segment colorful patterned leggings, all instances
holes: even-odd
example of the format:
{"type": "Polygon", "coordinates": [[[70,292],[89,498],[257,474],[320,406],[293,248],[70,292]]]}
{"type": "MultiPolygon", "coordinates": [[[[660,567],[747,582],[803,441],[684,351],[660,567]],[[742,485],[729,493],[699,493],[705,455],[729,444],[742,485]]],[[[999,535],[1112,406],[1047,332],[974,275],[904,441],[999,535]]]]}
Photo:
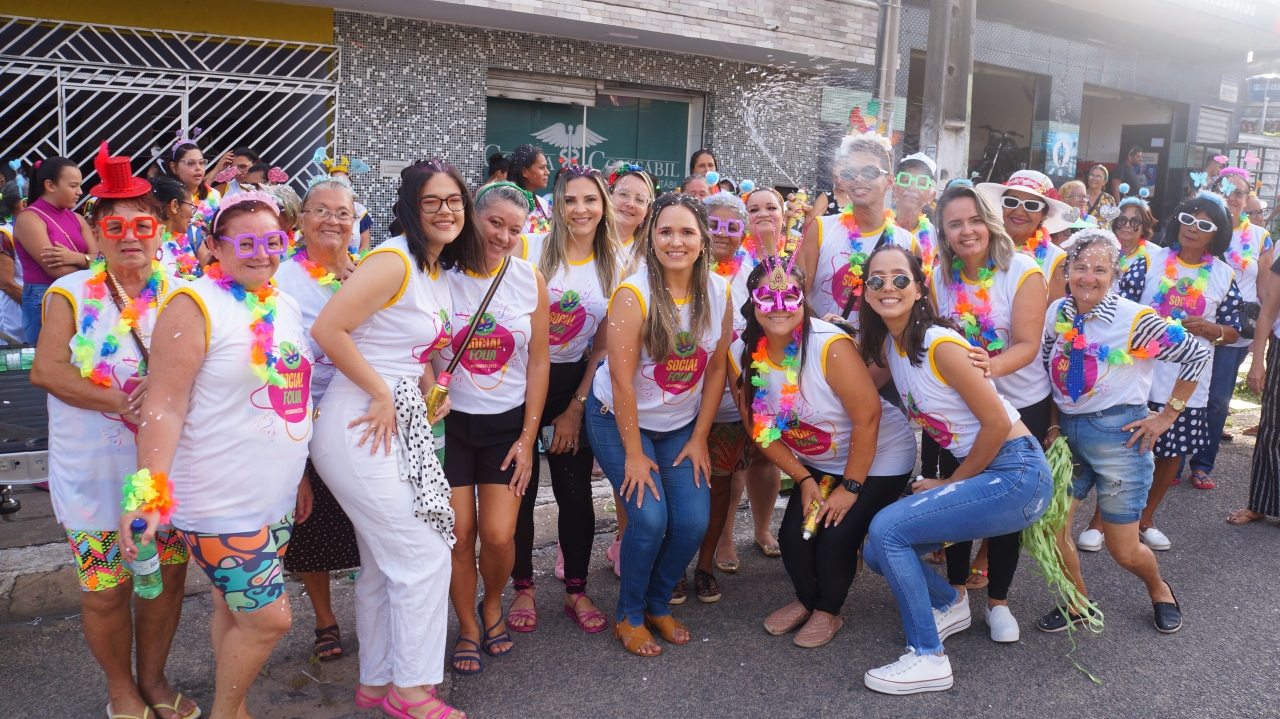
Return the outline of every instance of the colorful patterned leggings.
{"type": "MultiPolygon", "coordinates": [[[[132,578],[132,572],[123,558],[116,531],[87,531],[64,529],[76,559],[77,574],[81,589],[86,592],[104,591],[116,587],[132,578]]],[[[162,565],[178,565],[187,563],[189,554],[177,531],[173,529],[158,530],[154,539],[162,565]]]]}
{"type": "Polygon", "coordinates": [[[251,611],[267,606],[281,597],[284,591],[282,559],[285,553],[293,528],[293,511],[276,523],[255,531],[237,533],[219,534],[179,531],[193,559],[223,596],[232,611],[251,611]]]}

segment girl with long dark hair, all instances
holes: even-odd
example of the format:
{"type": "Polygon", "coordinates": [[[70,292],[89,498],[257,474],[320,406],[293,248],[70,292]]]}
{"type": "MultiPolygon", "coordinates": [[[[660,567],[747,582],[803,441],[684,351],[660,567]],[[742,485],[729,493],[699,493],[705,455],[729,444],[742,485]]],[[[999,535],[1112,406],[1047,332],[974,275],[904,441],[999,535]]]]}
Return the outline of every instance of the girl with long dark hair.
{"type": "MultiPolygon", "coordinates": [[[[186,186],[191,196],[191,202],[197,206],[188,233],[188,237],[192,246],[200,250],[206,238],[205,228],[211,221],[221,201],[221,194],[203,181],[206,177],[206,161],[200,148],[195,142],[188,140],[180,140],[172,147],[164,161],[164,167],[166,174],[179,180],[186,186]]],[[[208,261],[208,249],[204,248],[202,260],[208,261]]]]}
{"type": "Polygon", "coordinates": [[[530,213],[524,229],[526,233],[545,233],[551,231],[552,211],[548,203],[535,193],[546,188],[550,178],[550,167],[546,157],[541,148],[533,144],[519,145],[513,150],[509,159],[510,165],[506,178],[522,189],[534,194],[536,206],[530,213]]]}
{"type": "Polygon", "coordinates": [[[867,292],[861,310],[861,353],[868,365],[887,366],[907,412],[939,445],[961,460],[956,470],[946,479],[921,480],[912,485],[912,495],[881,510],[872,521],[865,551],[866,566],[886,577],[899,605],[910,650],[893,663],[867,672],[863,680],[869,688],[885,693],[904,694],[949,689],[953,682],[949,658],[944,654],[942,640],[972,624],[964,589],[957,590],[920,558],[945,543],[1016,533],[1036,522],[1049,505],[1054,480],[1039,443],[970,355],[970,345],[949,321],[940,318],[934,310],[919,260],[903,248],[887,246],[874,251],[868,261],[867,292]]]}

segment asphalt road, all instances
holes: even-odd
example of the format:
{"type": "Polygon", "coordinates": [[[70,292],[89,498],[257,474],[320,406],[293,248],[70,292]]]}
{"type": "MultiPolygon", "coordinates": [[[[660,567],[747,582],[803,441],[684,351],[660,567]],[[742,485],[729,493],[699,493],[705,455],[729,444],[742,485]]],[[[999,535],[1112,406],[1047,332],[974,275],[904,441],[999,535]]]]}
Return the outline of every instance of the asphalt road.
{"type": "MultiPolygon", "coordinates": [[[[1022,641],[1008,646],[991,642],[980,616],[984,592],[973,593],[974,626],[946,642],[956,677],[953,691],[904,697],[881,696],[863,687],[863,672],[897,658],[905,641],[895,602],[883,579],[870,573],[854,586],[843,612],[844,630],[828,646],[808,651],[764,632],[760,624],[770,612],[794,599],[780,560],[766,558],[752,547],[745,510],[738,524],[742,572],[720,576],[724,600],[707,606],[693,599],[673,611],[689,628],[695,641],[650,660],[631,656],[607,632],[587,636],[559,611],[559,584],[550,576],[555,547],[539,550],[536,562],[544,577],[539,630],[516,636],[516,651],[500,659],[487,658],[483,675],[459,678],[447,670],[441,693],[471,717],[901,717],[905,716],[1170,717],[1280,717],[1280,600],[1279,523],[1264,521],[1236,528],[1223,521],[1228,511],[1244,506],[1253,440],[1239,436],[1220,454],[1216,491],[1195,491],[1187,481],[1171,489],[1156,519],[1175,547],[1158,555],[1163,570],[1181,602],[1186,624],[1178,635],[1159,635],[1151,625],[1151,606],[1139,581],[1116,566],[1105,550],[1082,559],[1087,581],[1107,616],[1103,633],[1076,632],[1074,653],[1069,637],[1036,632],[1033,620],[1053,605],[1043,582],[1029,571],[1019,571],[1010,594],[1011,607],[1022,628],[1022,641]],[[1073,664],[1073,659],[1102,682],[1097,685],[1073,664]]],[[[105,678],[86,650],[77,618],[44,618],[39,624],[0,626],[0,717],[103,717],[105,678]]],[[[250,707],[257,718],[381,716],[350,702],[357,671],[354,657],[318,666],[309,662],[313,620],[309,602],[296,582],[290,586],[296,622],[251,693],[250,707]]],[[[210,707],[214,668],[208,639],[210,602],[206,594],[188,599],[168,668],[173,685],[210,707]]],[[[612,535],[598,535],[588,591],[611,616],[618,584],[602,554],[612,535]]],[[[350,580],[335,580],[335,605],[351,655],[356,651],[350,580]]],[[[1253,415],[1235,415],[1235,431],[1252,423],[1253,415]]],[[[1093,504],[1087,501],[1076,524],[1083,524],[1093,504]]]]}

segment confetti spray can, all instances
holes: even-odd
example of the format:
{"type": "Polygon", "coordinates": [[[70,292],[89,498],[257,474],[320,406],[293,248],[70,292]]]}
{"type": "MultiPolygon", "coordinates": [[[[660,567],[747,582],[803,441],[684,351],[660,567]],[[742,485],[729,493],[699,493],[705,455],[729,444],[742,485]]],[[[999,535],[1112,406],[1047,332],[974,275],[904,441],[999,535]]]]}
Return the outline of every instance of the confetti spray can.
{"type": "MultiPolygon", "coordinates": [[[[807,540],[813,537],[818,528],[818,515],[822,505],[816,500],[809,504],[802,528],[802,538],[807,540]]],[[[820,495],[823,501],[829,498],[836,485],[836,480],[829,475],[823,475],[819,485],[820,495]]]]}

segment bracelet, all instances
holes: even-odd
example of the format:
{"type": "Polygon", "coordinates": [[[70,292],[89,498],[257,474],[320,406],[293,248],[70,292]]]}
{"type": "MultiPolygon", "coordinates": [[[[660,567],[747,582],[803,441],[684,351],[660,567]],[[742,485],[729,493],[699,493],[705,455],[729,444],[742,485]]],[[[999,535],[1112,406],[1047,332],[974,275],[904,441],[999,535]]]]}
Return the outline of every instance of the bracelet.
{"type": "Polygon", "coordinates": [[[811,475],[807,475],[796,482],[797,487],[801,486],[805,480],[813,480],[817,484],[817,480],[811,475]]]}
{"type": "Polygon", "coordinates": [[[573,394],[573,399],[581,402],[584,407],[587,403],[587,397],[581,395],[573,394]]]}
{"type": "Polygon", "coordinates": [[[1050,426],[1049,426],[1045,432],[1049,431],[1056,430],[1060,432],[1062,431],[1062,429],[1059,425],[1055,424],[1050,426]]]}

